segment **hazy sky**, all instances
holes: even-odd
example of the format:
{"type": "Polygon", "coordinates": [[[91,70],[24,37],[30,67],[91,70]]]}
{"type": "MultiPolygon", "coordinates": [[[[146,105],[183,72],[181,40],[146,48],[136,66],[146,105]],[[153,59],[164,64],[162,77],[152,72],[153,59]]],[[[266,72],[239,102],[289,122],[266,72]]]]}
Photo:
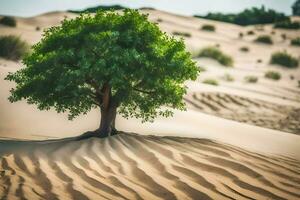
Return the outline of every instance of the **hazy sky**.
{"type": "Polygon", "coordinates": [[[274,9],[283,12],[287,14],[291,14],[291,6],[295,0],[122,0],[124,1],[118,0],[0,0],[0,15],[30,16],[32,16],[50,11],[74,9],[81,9],[97,5],[106,5],[119,4],[124,6],[133,8],[146,7],[153,7],[158,9],[172,12],[185,15],[204,14],[210,11],[233,12],[237,12],[249,7],[265,5],[265,7],[274,9]]]}

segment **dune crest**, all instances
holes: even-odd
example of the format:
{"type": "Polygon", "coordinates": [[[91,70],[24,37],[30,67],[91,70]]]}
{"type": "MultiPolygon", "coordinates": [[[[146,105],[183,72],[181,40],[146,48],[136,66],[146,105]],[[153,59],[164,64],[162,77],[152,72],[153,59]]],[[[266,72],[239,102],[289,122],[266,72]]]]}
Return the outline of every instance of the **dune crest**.
{"type": "Polygon", "coordinates": [[[174,199],[300,199],[300,163],[292,158],[268,156],[247,151],[233,146],[227,145],[204,139],[172,137],[144,136],[124,133],[104,139],[93,138],[80,141],[69,141],[63,140],[49,142],[1,141],[0,178],[0,199],[7,199],[23,198],[30,199],[174,199]]]}

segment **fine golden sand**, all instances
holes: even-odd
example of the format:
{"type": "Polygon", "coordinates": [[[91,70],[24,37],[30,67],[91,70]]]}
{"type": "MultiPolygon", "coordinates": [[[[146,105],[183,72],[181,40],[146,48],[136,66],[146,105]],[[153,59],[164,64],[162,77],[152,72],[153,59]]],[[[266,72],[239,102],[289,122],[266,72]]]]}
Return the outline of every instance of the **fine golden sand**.
{"type": "Polygon", "coordinates": [[[231,146],[204,139],[171,137],[144,136],[133,134],[127,134],[123,133],[106,139],[93,138],[80,141],[69,140],[36,142],[28,141],[1,141],[0,180],[0,199],[149,199],[153,200],[158,199],[275,199],[300,199],[300,176],[299,161],[286,157],[276,157],[255,153],[231,146]]]}
{"type": "MultiPolygon", "coordinates": [[[[79,141],[69,138],[97,128],[100,120],[99,111],[95,110],[68,122],[66,114],[57,114],[54,110],[40,111],[33,105],[29,105],[24,101],[11,104],[7,99],[14,84],[3,79],[6,75],[23,67],[22,63],[10,61],[0,58],[0,139],[0,199],[47,199],[74,199],[78,200],[85,199],[144,199],[148,200],[163,199],[171,200],[194,199],[198,200],[207,199],[283,199],[296,200],[300,198],[300,89],[297,84],[300,79],[300,68],[289,69],[269,64],[270,55],[276,51],[286,51],[296,57],[300,56],[298,47],[290,46],[290,39],[300,35],[300,30],[273,30],[272,25],[258,26],[242,26],[178,15],[157,10],[142,10],[148,14],[151,21],[157,22],[161,29],[170,35],[174,32],[186,32],[192,36],[184,38],[187,48],[195,57],[200,49],[209,46],[214,46],[234,58],[234,67],[230,68],[222,66],[214,60],[206,58],[194,58],[198,65],[206,69],[195,82],[186,82],[188,92],[184,99],[187,104],[187,111],[174,111],[174,116],[168,119],[159,118],[153,123],[142,123],[135,119],[127,120],[118,115],[116,129],[140,134],[123,133],[106,139],[93,138],[79,141]],[[270,34],[275,43],[271,46],[254,43],[253,39],[262,34],[270,34]],[[263,76],[269,69],[281,73],[281,79],[277,81],[267,79],[263,76]],[[206,32],[199,29],[204,24],[215,25],[216,32],[206,32]],[[246,83],[243,78],[250,75],[258,77],[258,83],[246,83]],[[219,87],[201,83],[206,79],[213,79],[219,82],[219,87]],[[224,74],[229,74],[235,79],[231,82],[224,80],[224,74]],[[240,47],[249,47],[249,52],[241,52],[240,47]],[[249,30],[255,31],[255,35],[246,35],[249,30]],[[244,34],[244,38],[239,38],[240,31],[244,34]],[[286,34],[287,39],[283,40],[281,34],[286,34]]],[[[8,27],[0,25],[0,35],[17,35],[32,45],[41,39],[43,29],[56,25],[65,18],[75,18],[76,14],[65,12],[54,12],[28,18],[17,18],[17,27],[8,27]]]]}

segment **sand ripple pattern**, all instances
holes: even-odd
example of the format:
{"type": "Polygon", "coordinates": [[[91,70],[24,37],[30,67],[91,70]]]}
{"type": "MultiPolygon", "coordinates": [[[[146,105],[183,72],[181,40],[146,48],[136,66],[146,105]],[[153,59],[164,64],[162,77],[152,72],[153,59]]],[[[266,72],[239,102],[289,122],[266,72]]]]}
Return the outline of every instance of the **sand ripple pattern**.
{"type": "Polygon", "coordinates": [[[123,133],[106,139],[93,138],[80,141],[29,142],[7,141],[0,141],[0,199],[45,199],[49,200],[56,199],[98,199],[110,199],[114,200],[121,199],[173,200],[192,199],[274,199],[278,200],[285,199],[295,200],[300,198],[300,162],[291,158],[268,156],[251,152],[232,146],[218,143],[210,140],[201,139],[170,137],[144,136],[123,133]]]}
{"type": "Polygon", "coordinates": [[[286,106],[277,104],[255,99],[247,98],[239,96],[229,94],[221,93],[209,93],[194,93],[190,94],[185,97],[188,107],[205,113],[232,120],[245,123],[272,129],[288,132],[300,135],[300,108],[290,106],[286,106]]]}

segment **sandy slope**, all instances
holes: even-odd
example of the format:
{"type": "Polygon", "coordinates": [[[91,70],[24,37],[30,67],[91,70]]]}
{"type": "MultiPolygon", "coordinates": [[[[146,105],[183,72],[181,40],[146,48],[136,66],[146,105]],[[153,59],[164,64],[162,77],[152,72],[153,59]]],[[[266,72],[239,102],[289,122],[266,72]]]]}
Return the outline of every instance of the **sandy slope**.
{"type": "MultiPolygon", "coordinates": [[[[86,141],[27,142],[17,141],[0,141],[0,199],[57,199],[146,199],[293,199],[300,199],[300,119],[300,90],[297,86],[300,75],[300,69],[286,69],[269,64],[269,58],[272,52],[279,50],[286,50],[299,58],[299,48],[291,47],[288,40],[283,41],[280,34],[285,33],[288,38],[296,37],[300,31],[275,30],[273,46],[254,44],[253,39],[260,34],[271,34],[272,30],[271,26],[258,27],[252,26],[246,27],[176,15],[160,11],[142,11],[150,13],[150,19],[154,21],[160,19],[159,26],[170,35],[174,30],[191,33],[191,38],[185,38],[186,47],[195,55],[203,46],[219,44],[220,48],[235,59],[235,68],[227,68],[210,59],[195,59],[198,65],[206,68],[196,82],[187,82],[188,92],[185,98],[189,109],[185,112],[175,111],[174,117],[169,119],[159,118],[153,123],[142,124],[136,119],[125,120],[118,115],[117,128],[129,132],[135,132],[143,135],[152,134],[157,136],[145,136],[130,134],[124,134],[105,139],[90,139],[86,141]],[[282,80],[276,81],[264,79],[264,73],[270,69],[281,72],[282,80]],[[214,24],[217,29],[216,34],[198,30],[204,24],[214,24]],[[248,75],[256,75],[260,80],[255,84],[244,83],[244,77],[248,75]],[[217,87],[200,83],[207,78],[214,78],[221,84],[217,87]],[[256,36],[237,37],[240,32],[245,33],[249,30],[255,30],[256,36]],[[226,82],[223,77],[226,72],[235,78],[235,82],[226,82]],[[248,46],[251,52],[243,53],[238,49],[242,46],[248,46]],[[257,63],[257,59],[262,59],[263,63],[257,63]]],[[[0,139],[36,140],[71,137],[96,128],[100,120],[99,112],[95,110],[72,121],[68,121],[65,114],[58,114],[53,111],[38,111],[34,105],[29,105],[24,101],[12,104],[8,102],[9,90],[14,84],[3,80],[6,75],[21,68],[21,63],[0,59],[0,139]]],[[[56,12],[30,18],[17,18],[18,24],[16,28],[0,26],[0,35],[15,34],[32,44],[40,40],[42,31],[36,31],[36,27],[44,28],[56,25],[65,17],[71,18],[77,15],[64,12],[56,12]]]]}
{"type": "Polygon", "coordinates": [[[300,199],[300,176],[299,161],[285,157],[272,157],[243,150],[239,148],[214,142],[206,139],[193,139],[172,137],[143,136],[132,134],[123,134],[104,139],[90,139],[82,141],[33,142],[13,142],[1,141],[1,158],[0,198],[14,199],[15,197],[31,199],[152,199],[263,199],[300,199]]]}

